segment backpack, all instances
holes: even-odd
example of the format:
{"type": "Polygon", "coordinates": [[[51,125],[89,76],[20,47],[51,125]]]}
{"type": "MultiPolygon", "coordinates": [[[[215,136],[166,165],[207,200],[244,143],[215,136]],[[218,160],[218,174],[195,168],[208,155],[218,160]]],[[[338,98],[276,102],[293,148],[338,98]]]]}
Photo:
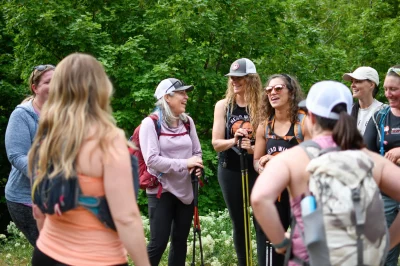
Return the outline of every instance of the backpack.
{"type": "Polygon", "coordinates": [[[373,161],[367,154],[360,150],[350,150],[342,151],[337,148],[333,148],[321,150],[320,146],[315,141],[307,141],[300,144],[311,159],[306,169],[310,173],[309,186],[310,193],[315,197],[316,209],[310,213],[302,216],[304,225],[303,234],[303,240],[308,252],[310,265],[356,265],[360,266],[369,265],[383,265],[388,251],[388,235],[383,202],[381,198],[379,189],[372,175],[373,161]]]}
{"type": "MultiPolygon", "coordinates": [[[[158,187],[157,198],[160,198],[162,190],[162,185],[160,179],[163,173],[161,173],[157,176],[152,175],[148,172],[146,164],[141,151],[140,146],[139,134],[141,125],[137,126],[129,140],[135,144],[137,148],[133,154],[137,157],[138,161],[139,169],[139,185],[141,189],[145,190],[148,188],[150,189],[158,187]]],[[[182,136],[188,134],[190,135],[190,123],[189,119],[185,122],[183,122],[185,127],[187,131],[185,133],[175,134],[161,133],[161,124],[160,120],[156,114],[152,114],[148,116],[153,120],[155,128],[158,138],[161,136],[182,136]]]]}
{"type": "MultiPolygon", "coordinates": [[[[32,193],[32,202],[37,205],[42,212],[51,215],[55,214],[60,215],[63,213],[76,208],[80,206],[85,208],[94,214],[100,221],[106,227],[116,231],[116,227],[112,218],[111,214],[105,195],[97,197],[90,196],[86,196],[82,193],[77,176],[74,176],[66,179],[62,172],[51,179],[46,175],[41,182],[37,184],[32,193]]],[[[133,177],[133,182],[136,198],[137,199],[139,187],[138,174],[138,166],[137,159],[133,154],[133,149],[129,148],[133,177]]]]}
{"type": "Polygon", "coordinates": [[[385,124],[387,117],[387,116],[390,111],[390,106],[386,106],[388,105],[384,106],[372,116],[373,121],[376,127],[377,131],[379,137],[380,145],[379,151],[382,156],[386,155],[385,154],[384,146],[385,124]]]}
{"type": "Polygon", "coordinates": [[[266,130],[265,128],[266,136],[265,134],[266,139],[283,139],[289,141],[294,137],[295,137],[298,143],[299,143],[303,142],[304,138],[304,125],[306,114],[305,110],[299,109],[297,115],[297,119],[295,123],[294,130],[294,136],[285,136],[281,137],[274,134],[272,130],[272,126],[274,122],[274,114],[271,115],[268,119],[266,123],[266,130]]]}

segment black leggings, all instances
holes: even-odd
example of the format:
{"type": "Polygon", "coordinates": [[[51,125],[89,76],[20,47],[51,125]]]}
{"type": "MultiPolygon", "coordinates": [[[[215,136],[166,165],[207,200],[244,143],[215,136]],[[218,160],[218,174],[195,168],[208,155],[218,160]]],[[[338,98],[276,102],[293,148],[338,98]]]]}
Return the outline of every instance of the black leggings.
{"type": "Polygon", "coordinates": [[[188,205],[182,203],[179,199],[169,192],[162,193],[162,194],[160,199],[156,198],[156,194],[147,194],[148,200],[148,208],[150,228],[150,240],[148,244],[147,249],[151,265],[154,266],[158,265],[165,250],[168,243],[169,238],[171,238],[170,250],[168,260],[168,265],[175,266],[184,266],[185,264],[187,249],[187,241],[191,226],[194,210],[193,202],[188,205]]]}
{"type": "MultiPolygon", "coordinates": [[[[218,179],[223,195],[226,204],[232,221],[233,231],[233,238],[238,260],[238,265],[245,266],[245,249],[244,226],[244,221],[242,191],[241,189],[242,185],[242,175],[240,171],[236,171],[224,168],[220,164],[218,167],[218,179]]],[[[261,228],[253,216],[253,221],[256,231],[257,253],[258,266],[266,266],[266,243],[267,239],[261,228]]],[[[286,230],[290,223],[290,210],[289,199],[286,189],[281,196],[281,201],[277,205],[281,220],[286,230]]],[[[252,167],[249,167],[248,171],[249,177],[249,188],[251,193],[251,191],[258,175],[252,167]]],[[[284,256],[273,251],[272,256],[273,266],[279,266],[284,264],[284,256]]]]}
{"type": "MultiPolygon", "coordinates": [[[[33,266],[67,266],[69,265],[60,262],[48,256],[44,253],[42,252],[36,247],[34,250],[31,262],[33,266]]],[[[115,266],[128,266],[128,263],[126,263],[117,265],[115,266]]],[[[70,255],[73,256],[73,254],[70,255]]]]}
{"type": "Polygon", "coordinates": [[[38,237],[39,233],[37,227],[36,221],[33,216],[32,211],[32,207],[31,207],[18,203],[11,202],[7,200],[7,207],[11,217],[16,226],[24,235],[32,246],[35,247],[36,245],[36,241],[38,237]]]}

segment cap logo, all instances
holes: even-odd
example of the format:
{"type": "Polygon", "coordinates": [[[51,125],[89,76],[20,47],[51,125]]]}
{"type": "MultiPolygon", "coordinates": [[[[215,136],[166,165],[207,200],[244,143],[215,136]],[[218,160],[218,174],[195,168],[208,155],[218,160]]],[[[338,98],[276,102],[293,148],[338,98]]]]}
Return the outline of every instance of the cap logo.
{"type": "Polygon", "coordinates": [[[237,70],[239,68],[239,64],[236,62],[232,64],[232,70],[237,70]]]}

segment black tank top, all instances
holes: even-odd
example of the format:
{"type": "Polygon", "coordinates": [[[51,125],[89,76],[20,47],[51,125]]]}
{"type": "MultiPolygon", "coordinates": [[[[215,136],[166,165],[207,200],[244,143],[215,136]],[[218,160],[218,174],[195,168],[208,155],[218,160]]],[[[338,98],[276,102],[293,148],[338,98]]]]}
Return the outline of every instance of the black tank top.
{"type": "Polygon", "coordinates": [[[283,139],[282,136],[280,136],[276,135],[273,131],[273,124],[270,134],[274,136],[274,138],[269,138],[267,139],[266,150],[266,154],[272,155],[274,156],[281,152],[299,144],[296,138],[294,133],[294,124],[291,124],[290,128],[285,136],[293,136],[293,137],[287,140],[283,139]]]}
{"type": "MultiPolygon", "coordinates": [[[[225,132],[225,136],[229,139],[234,137],[234,133],[232,129],[236,129],[244,122],[250,122],[250,117],[246,110],[246,107],[242,107],[235,105],[231,114],[228,113],[226,124],[225,132]]],[[[237,170],[237,171],[241,170],[240,161],[240,156],[236,153],[234,149],[230,148],[225,153],[226,159],[226,168],[233,170],[237,170]]],[[[248,169],[253,167],[253,154],[247,154],[248,165],[248,169]]],[[[253,133],[253,137],[251,140],[253,146],[254,144],[254,138],[255,132],[251,127],[253,133]]],[[[238,146],[233,146],[236,147],[238,146]]]]}

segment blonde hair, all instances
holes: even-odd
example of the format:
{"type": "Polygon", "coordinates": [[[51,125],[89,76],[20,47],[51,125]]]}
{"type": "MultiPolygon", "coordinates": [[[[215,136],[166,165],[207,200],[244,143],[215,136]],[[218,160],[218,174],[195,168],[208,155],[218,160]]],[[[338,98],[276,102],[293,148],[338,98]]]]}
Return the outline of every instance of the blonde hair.
{"type": "Polygon", "coordinates": [[[35,85],[37,87],[40,82],[43,75],[47,72],[55,69],[55,66],[48,64],[44,65],[42,65],[44,68],[44,70],[39,70],[38,66],[34,67],[32,73],[30,74],[29,81],[29,88],[31,92],[31,95],[27,96],[22,102],[22,103],[27,102],[35,98],[36,94],[32,88],[32,85],[35,85]]]}
{"type": "MultiPolygon", "coordinates": [[[[184,121],[182,122],[187,122],[188,120],[188,115],[185,113],[180,114],[179,117],[177,117],[175,116],[170,108],[169,104],[167,102],[164,97],[162,97],[156,102],[155,107],[156,105],[156,109],[155,111],[157,115],[159,115],[158,112],[161,112],[163,122],[165,122],[170,127],[173,122],[173,121],[178,119],[184,121]]],[[[171,96],[175,95],[174,94],[174,92],[172,92],[168,94],[171,96]]]]}
{"type": "Polygon", "coordinates": [[[61,172],[67,179],[75,174],[75,164],[78,153],[84,140],[92,137],[98,140],[98,145],[104,153],[111,138],[115,137],[117,133],[115,122],[111,114],[110,99],[113,89],[102,65],[93,57],[87,54],[75,53],[63,59],[58,65],[50,82],[49,97],[43,108],[37,133],[28,156],[29,174],[36,170],[36,178],[32,192],[47,173],[51,179],[61,172]],[[96,127],[95,135],[89,136],[89,128],[96,127]]]}
{"type": "MultiPolygon", "coordinates": [[[[247,104],[246,110],[250,117],[250,122],[254,131],[257,129],[259,122],[259,118],[258,105],[259,105],[262,88],[261,80],[258,74],[249,74],[244,77],[246,79],[246,83],[244,97],[247,104]]],[[[227,84],[227,88],[225,97],[227,106],[226,107],[230,106],[231,113],[233,110],[233,108],[236,103],[236,99],[231,78],[229,78],[227,84]]]]}

